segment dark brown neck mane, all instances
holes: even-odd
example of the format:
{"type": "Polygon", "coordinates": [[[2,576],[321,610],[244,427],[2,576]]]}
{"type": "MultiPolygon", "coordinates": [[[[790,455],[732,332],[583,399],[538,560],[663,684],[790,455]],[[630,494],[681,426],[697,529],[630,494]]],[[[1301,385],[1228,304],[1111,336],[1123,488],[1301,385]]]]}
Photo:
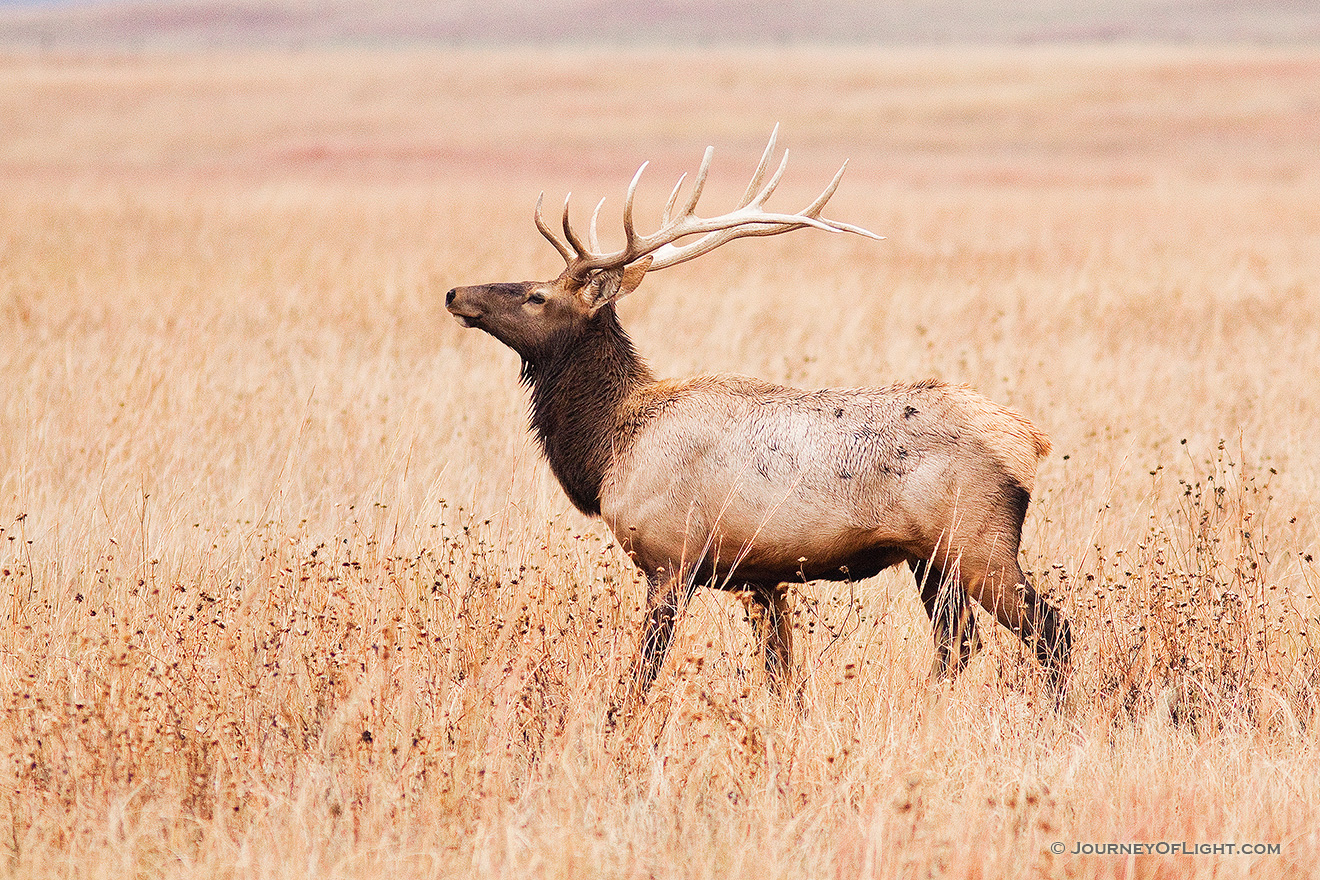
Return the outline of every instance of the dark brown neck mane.
{"type": "Polygon", "coordinates": [[[634,389],[655,380],[652,372],[636,353],[629,337],[618,322],[613,305],[606,305],[582,330],[557,337],[523,362],[522,379],[531,389],[530,422],[554,474],[575,506],[586,515],[599,515],[601,484],[621,439],[622,407],[634,389]]]}

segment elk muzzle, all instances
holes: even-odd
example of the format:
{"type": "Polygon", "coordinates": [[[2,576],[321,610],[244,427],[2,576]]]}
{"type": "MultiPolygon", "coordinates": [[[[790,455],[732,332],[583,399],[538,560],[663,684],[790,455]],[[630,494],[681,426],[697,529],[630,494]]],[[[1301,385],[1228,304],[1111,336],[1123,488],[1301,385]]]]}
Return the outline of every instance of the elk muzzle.
{"type": "Polygon", "coordinates": [[[472,301],[475,298],[470,295],[472,288],[452,288],[446,293],[445,301],[447,310],[466,328],[478,327],[484,311],[477,303],[472,301]]]}

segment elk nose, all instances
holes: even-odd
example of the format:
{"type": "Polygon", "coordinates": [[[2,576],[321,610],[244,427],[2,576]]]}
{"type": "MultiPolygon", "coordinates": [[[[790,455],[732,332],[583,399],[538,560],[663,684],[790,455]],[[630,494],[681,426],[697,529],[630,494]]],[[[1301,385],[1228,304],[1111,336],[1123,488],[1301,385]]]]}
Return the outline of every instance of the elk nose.
{"type": "Polygon", "coordinates": [[[451,306],[456,296],[456,288],[448,291],[446,295],[446,307],[451,306]]]}

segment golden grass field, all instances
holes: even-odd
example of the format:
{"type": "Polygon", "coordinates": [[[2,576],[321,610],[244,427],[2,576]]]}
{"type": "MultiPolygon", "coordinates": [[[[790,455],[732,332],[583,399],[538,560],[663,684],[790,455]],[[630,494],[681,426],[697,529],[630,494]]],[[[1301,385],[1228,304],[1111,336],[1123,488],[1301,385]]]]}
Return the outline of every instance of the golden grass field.
{"type": "Polygon", "coordinates": [[[7,877],[1194,877],[1310,877],[1320,861],[1320,512],[1320,51],[1074,48],[980,51],[346,52],[0,56],[0,875],[7,877]],[[615,229],[624,186],[640,160],[652,159],[637,211],[654,219],[675,177],[717,146],[705,211],[731,208],[774,122],[795,158],[772,205],[796,210],[852,157],[830,215],[881,232],[884,243],[806,232],[738,244],[649,279],[619,312],[660,375],[729,370],[805,386],[881,384],[930,377],[968,383],[1026,413],[1054,437],[1027,522],[1022,564],[1071,617],[1079,635],[1071,693],[1057,712],[1019,642],[1001,629],[956,683],[929,687],[930,631],[906,570],[850,585],[794,588],[806,699],[801,713],[769,697],[736,599],[700,592],[643,715],[609,731],[605,711],[639,634],[643,585],[602,524],[574,513],[528,438],[516,356],[487,335],[463,331],[442,308],[452,285],[554,276],[563,265],[531,224],[538,191],[553,205],[571,188],[581,212],[606,195],[605,229],[615,229]],[[1073,854],[1078,843],[1234,844],[1233,854],[1073,854]]]}

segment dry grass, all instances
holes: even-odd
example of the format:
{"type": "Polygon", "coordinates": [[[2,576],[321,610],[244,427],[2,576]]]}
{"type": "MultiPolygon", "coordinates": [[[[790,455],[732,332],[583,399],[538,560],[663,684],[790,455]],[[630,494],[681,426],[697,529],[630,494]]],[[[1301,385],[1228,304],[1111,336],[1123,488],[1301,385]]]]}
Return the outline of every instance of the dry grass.
{"type": "Polygon", "coordinates": [[[0,58],[0,701],[0,837],[4,876],[1083,876],[1309,877],[1320,854],[1317,644],[1320,320],[1320,54],[1109,49],[972,54],[353,54],[0,58]],[[638,158],[654,158],[651,208],[708,141],[720,146],[708,204],[727,199],[776,119],[796,154],[782,204],[805,198],[844,154],[854,159],[834,213],[890,236],[883,245],[804,234],[748,243],[652,278],[621,312],[662,375],[729,369],[805,385],[876,384],[931,375],[969,383],[1025,411],[1055,436],[1028,522],[1023,562],[1077,622],[1079,666],[1068,706],[1052,712],[1032,664],[1003,632],[953,687],[925,688],[930,635],[907,575],[799,591],[799,657],[810,677],[801,717],[766,696],[736,601],[701,594],[644,717],[629,731],[604,730],[605,702],[637,638],[641,586],[602,526],[573,514],[527,440],[515,356],[445,316],[441,294],[451,284],[554,274],[556,258],[529,222],[536,191],[617,198],[638,158]],[[1266,855],[1053,856],[1051,841],[1280,844],[1266,855]]]}

